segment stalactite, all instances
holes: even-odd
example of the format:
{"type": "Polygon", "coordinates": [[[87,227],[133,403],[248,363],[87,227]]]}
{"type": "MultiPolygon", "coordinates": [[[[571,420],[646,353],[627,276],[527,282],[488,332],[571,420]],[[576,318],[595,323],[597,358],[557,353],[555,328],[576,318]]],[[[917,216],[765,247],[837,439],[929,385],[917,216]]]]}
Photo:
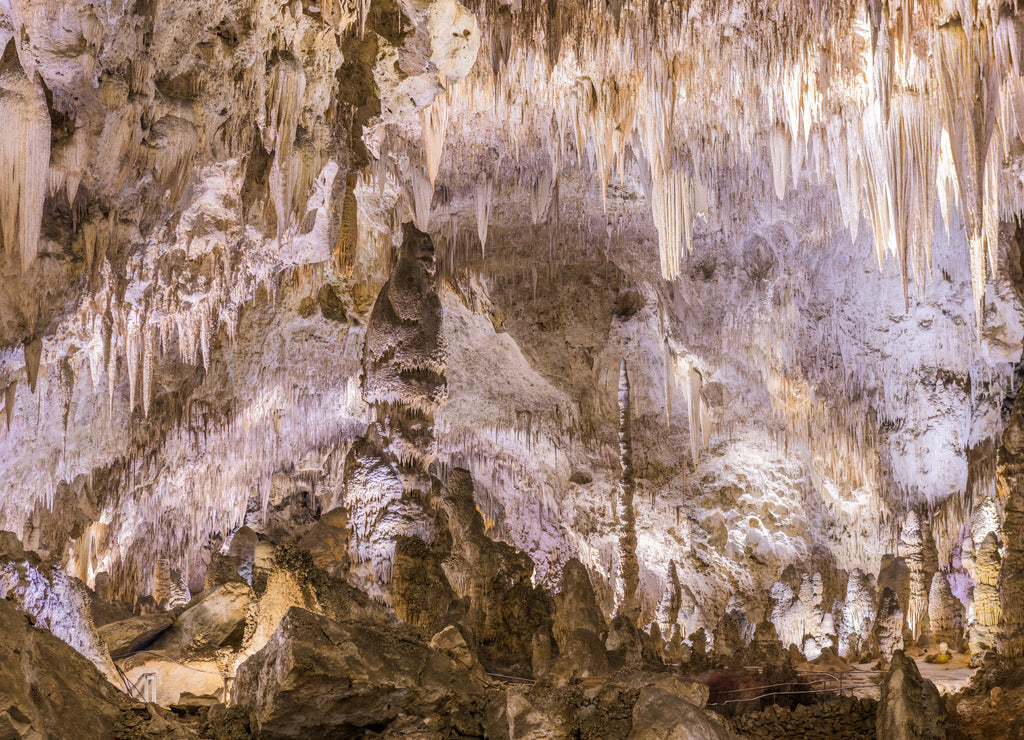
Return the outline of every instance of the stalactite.
{"type": "Polygon", "coordinates": [[[263,130],[263,143],[267,150],[275,153],[275,159],[280,165],[288,160],[294,141],[305,94],[306,78],[303,66],[295,57],[289,54],[282,54],[276,62],[271,73],[265,108],[265,126],[263,130]]]}
{"type": "Polygon", "coordinates": [[[686,372],[685,382],[686,386],[686,397],[689,428],[691,460],[694,467],[698,465],[700,452],[703,445],[703,428],[701,422],[701,391],[703,379],[697,368],[691,366],[686,372]]]}
{"type": "MultiPolygon", "coordinates": [[[[191,122],[176,116],[165,116],[155,123],[151,129],[147,138],[153,150],[152,161],[156,181],[169,193],[172,204],[177,203],[191,174],[193,157],[198,143],[196,128],[191,122]]],[[[69,185],[69,198],[72,197],[69,185]]]]}
{"type": "MultiPolygon", "coordinates": [[[[139,155],[142,138],[139,110],[134,103],[128,102],[120,108],[107,113],[99,143],[100,155],[96,161],[99,183],[103,189],[115,192],[123,187],[134,167],[139,155]]],[[[113,219],[115,209],[111,209],[110,214],[113,219]]]]}
{"type": "Polygon", "coordinates": [[[985,287],[988,269],[995,273],[998,249],[996,233],[999,224],[990,222],[998,213],[996,202],[998,191],[990,192],[1000,161],[998,146],[993,137],[998,112],[999,94],[999,77],[996,73],[987,30],[984,26],[974,27],[965,22],[950,21],[937,31],[937,74],[939,81],[939,105],[945,131],[950,140],[952,157],[957,177],[960,201],[971,254],[971,269],[977,329],[980,336],[983,320],[985,287]]]}
{"type": "Polygon", "coordinates": [[[343,198],[341,220],[338,238],[338,243],[334,256],[336,267],[340,274],[345,275],[350,274],[354,265],[358,249],[358,204],[355,192],[358,180],[357,172],[350,172],[346,176],[346,184],[343,198]]]}
{"type": "Polygon", "coordinates": [[[411,175],[410,188],[407,192],[407,196],[412,207],[413,219],[418,229],[425,232],[429,230],[431,213],[431,205],[433,194],[433,188],[429,176],[418,168],[413,168],[411,175]]]}
{"type": "Polygon", "coordinates": [[[27,271],[37,254],[44,200],[48,181],[51,129],[50,117],[42,88],[26,74],[20,63],[12,39],[0,59],[0,120],[5,129],[0,139],[0,225],[6,252],[11,255],[16,248],[20,251],[21,271],[27,271]]]}
{"type": "Polygon", "coordinates": [[[432,193],[437,176],[441,157],[443,152],[445,133],[448,124],[449,104],[449,93],[445,91],[436,96],[431,104],[420,110],[425,159],[429,184],[432,193]]]}
{"type": "Polygon", "coordinates": [[[478,179],[474,192],[474,201],[477,231],[482,253],[486,253],[486,247],[489,223],[493,212],[493,180],[487,176],[482,176],[478,179]]]}
{"type": "Polygon", "coordinates": [[[545,218],[552,196],[552,180],[549,172],[544,171],[532,185],[530,193],[530,210],[532,223],[536,225],[540,224],[545,218]]]}
{"type": "Polygon", "coordinates": [[[25,364],[27,376],[31,392],[35,393],[39,372],[42,350],[42,338],[37,336],[26,342],[24,348],[25,364]]]}

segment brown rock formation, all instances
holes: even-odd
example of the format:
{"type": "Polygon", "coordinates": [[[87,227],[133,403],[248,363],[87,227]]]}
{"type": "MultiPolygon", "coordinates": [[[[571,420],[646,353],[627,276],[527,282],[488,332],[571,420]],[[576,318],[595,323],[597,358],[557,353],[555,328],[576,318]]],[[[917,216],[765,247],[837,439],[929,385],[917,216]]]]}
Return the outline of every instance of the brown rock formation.
{"type": "Polygon", "coordinates": [[[915,662],[900,649],[893,653],[891,669],[882,684],[876,723],[878,740],[943,740],[950,736],[946,708],[934,684],[921,676],[915,662]]]}
{"type": "Polygon", "coordinates": [[[619,477],[617,483],[618,500],[617,513],[620,527],[618,554],[619,558],[619,570],[616,582],[616,614],[624,616],[636,624],[640,615],[640,606],[636,596],[639,583],[639,566],[636,554],[636,518],[634,507],[635,482],[634,477],[632,441],[632,421],[630,405],[630,385],[624,359],[620,366],[618,389],[619,429],[619,477]]]}
{"type": "Polygon", "coordinates": [[[469,623],[476,639],[481,659],[485,666],[500,664],[529,666],[532,662],[534,635],[540,631],[549,632],[553,605],[549,595],[532,584],[534,565],[528,556],[505,543],[492,541],[485,535],[483,519],[474,502],[472,480],[467,470],[457,469],[452,472],[448,486],[443,490],[441,504],[446,514],[452,541],[451,552],[442,565],[449,582],[458,597],[469,599],[469,623]]]}
{"type": "Polygon", "coordinates": [[[483,693],[484,685],[480,677],[462,663],[398,631],[351,622],[338,622],[295,607],[289,610],[266,646],[239,667],[236,680],[237,703],[247,708],[262,738],[288,738],[347,734],[354,735],[387,726],[401,715],[436,718],[448,725],[456,719],[458,706],[483,693]]]}
{"type": "Polygon", "coordinates": [[[1000,610],[1003,623],[999,643],[1000,651],[1009,656],[1019,657],[1024,655],[1024,394],[1019,394],[1014,403],[1002,437],[1002,443],[997,454],[997,486],[1004,504],[1003,539],[1005,546],[998,581],[1000,610]]]}

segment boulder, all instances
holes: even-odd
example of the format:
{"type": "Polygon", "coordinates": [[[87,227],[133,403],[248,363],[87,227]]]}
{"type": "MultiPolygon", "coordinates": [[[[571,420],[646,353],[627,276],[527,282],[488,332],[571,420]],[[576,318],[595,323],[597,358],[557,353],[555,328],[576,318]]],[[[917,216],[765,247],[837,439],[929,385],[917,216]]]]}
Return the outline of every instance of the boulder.
{"type": "Polygon", "coordinates": [[[383,730],[401,716],[438,718],[440,724],[460,714],[460,707],[481,697],[486,685],[460,662],[412,638],[406,629],[389,629],[352,622],[340,623],[299,608],[290,608],[264,648],[242,663],[236,674],[235,701],[249,712],[252,725],[264,739],[356,735],[362,732],[383,730]]]}
{"type": "Polygon", "coordinates": [[[511,740],[557,740],[573,737],[576,727],[575,706],[556,693],[549,693],[542,696],[534,689],[518,686],[507,689],[505,710],[508,724],[507,737],[511,740]]]}
{"type": "Polygon", "coordinates": [[[643,646],[641,642],[639,631],[629,618],[623,615],[619,615],[612,622],[604,645],[608,652],[609,662],[614,669],[624,668],[635,669],[640,668],[643,664],[643,646]]]}
{"type": "Polygon", "coordinates": [[[881,685],[876,724],[878,740],[935,740],[949,738],[947,711],[936,687],[932,682],[922,677],[914,661],[898,649],[891,658],[891,669],[881,685]]]}
{"type": "Polygon", "coordinates": [[[458,628],[454,626],[449,626],[434,635],[429,644],[430,648],[444,653],[474,673],[478,680],[486,682],[486,674],[458,628]]]}
{"type": "Polygon", "coordinates": [[[171,627],[174,622],[175,613],[158,612],[138,616],[104,625],[98,629],[100,639],[107,648],[112,658],[119,659],[146,648],[153,644],[158,637],[171,627]]]}
{"type": "Polygon", "coordinates": [[[651,685],[642,688],[632,713],[632,728],[628,737],[632,740],[726,740],[735,737],[718,718],[704,712],[675,692],[657,685],[651,685]]]}
{"type": "Polygon", "coordinates": [[[164,651],[196,651],[206,649],[215,649],[229,643],[237,642],[240,646],[248,609],[252,598],[252,592],[247,584],[240,582],[229,582],[205,592],[191,602],[174,621],[173,625],[153,643],[152,649],[164,651]]]}
{"type": "Polygon", "coordinates": [[[309,531],[304,534],[298,543],[298,547],[310,554],[315,564],[332,576],[343,577],[350,567],[348,516],[347,511],[342,507],[337,507],[323,515],[309,531]]]}

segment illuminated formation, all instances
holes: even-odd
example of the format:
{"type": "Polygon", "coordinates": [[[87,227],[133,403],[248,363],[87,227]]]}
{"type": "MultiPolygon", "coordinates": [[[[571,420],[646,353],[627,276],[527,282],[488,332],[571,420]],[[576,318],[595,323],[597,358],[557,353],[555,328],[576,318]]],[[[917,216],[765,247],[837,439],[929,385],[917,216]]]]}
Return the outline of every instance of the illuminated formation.
{"type": "Polygon", "coordinates": [[[205,738],[217,723],[253,737],[353,735],[639,737],[684,726],[719,735],[800,736],[782,709],[765,712],[758,690],[798,683],[796,671],[887,671],[846,705],[807,687],[820,735],[843,736],[831,723],[839,715],[865,722],[851,737],[890,732],[942,733],[920,717],[977,735],[1013,734],[1019,690],[999,672],[1024,657],[1024,228],[1024,10],[1011,0],[679,0],[290,0],[161,0],[157,2],[0,0],[0,590],[3,639],[29,641],[21,667],[9,667],[13,711],[0,707],[0,725],[29,737],[72,732],[31,689],[39,675],[72,707],[74,682],[55,669],[72,664],[93,705],[96,736],[124,734],[137,699],[191,707],[142,723],[205,738]],[[18,609],[45,632],[25,631],[18,609]],[[737,715],[726,728],[710,712],[737,715]]]}

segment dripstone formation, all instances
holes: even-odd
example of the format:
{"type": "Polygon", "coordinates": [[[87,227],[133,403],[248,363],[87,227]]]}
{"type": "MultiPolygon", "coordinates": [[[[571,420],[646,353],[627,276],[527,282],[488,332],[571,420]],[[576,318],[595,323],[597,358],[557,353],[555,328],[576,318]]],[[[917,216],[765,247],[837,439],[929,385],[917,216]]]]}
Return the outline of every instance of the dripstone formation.
{"type": "Polygon", "coordinates": [[[1008,0],[599,2],[579,0],[0,0],[0,597],[0,737],[275,737],[321,736],[450,738],[1015,737],[1024,706],[1024,7],[1008,0]]]}

